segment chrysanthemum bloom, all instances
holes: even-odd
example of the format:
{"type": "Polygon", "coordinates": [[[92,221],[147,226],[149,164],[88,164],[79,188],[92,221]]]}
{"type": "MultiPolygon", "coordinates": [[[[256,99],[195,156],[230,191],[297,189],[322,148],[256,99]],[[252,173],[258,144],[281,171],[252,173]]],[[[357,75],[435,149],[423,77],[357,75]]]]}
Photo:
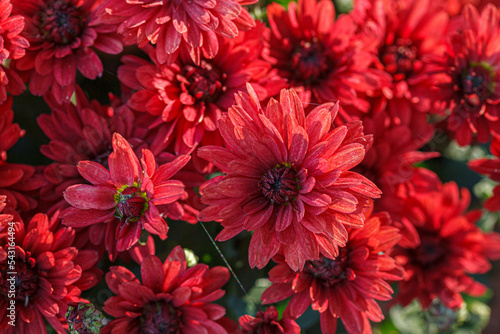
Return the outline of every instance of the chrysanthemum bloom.
{"type": "Polygon", "coordinates": [[[360,162],[372,141],[371,136],[363,136],[361,121],[336,127],[332,125],[339,108],[338,104],[329,103],[318,106],[306,117],[298,95],[294,90],[281,90],[280,103],[272,98],[265,110],[261,108],[257,95],[248,84],[248,93],[236,94],[236,103],[219,122],[219,129],[227,147],[207,146],[199,148],[199,156],[209,161],[226,174],[209,180],[202,189],[202,203],[209,205],[199,214],[203,221],[220,220],[225,229],[216,238],[224,241],[245,230],[254,231],[249,250],[249,260],[251,267],[263,268],[281,247],[287,262],[294,270],[301,270],[307,260],[317,260],[322,255],[334,257],[338,255],[338,246],[344,246],[347,239],[346,226],[362,227],[365,219],[363,212],[368,209],[371,199],[379,197],[380,193],[377,187],[366,178],[349,170],[360,162]]]}
{"type": "Polygon", "coordinates": [[[440,155],[436,152],[422,152],[418,150],[433,138],[434,126],[427,122],[427,115],[406,109],[401,109],[399,115],[390,114],[387,110],[380,109],[362,116],[364,132],[373,135],[374,143],[367,152],[357,171],[375,183],[385,195],[396,190],[398,184],[408,182],[412,177],[414,169],[414,164],[440,155]]]}
{"type": "Polygon", "coordinates": [[[255,22],[246,9],[241,6],[257,3],[257,0],[217,0],[213,1],[203,0],[194,2],[173,0],[160,1],[150,0],[139,1],[127,0],[105,0],[99,9],[100,15],[100,22],[117,25],[117,32],[122,34],[125,44],[136,44],[140,47],[145,47],[148,43],[156,44],[156,57],[161,64],[166,62],[170,64],[174,62],[179,53],[189,55],[196,64],[200,64],[200,54],[212,59],[219,51],[218,35],[229,39],[236,37],[241,30],[247,30],[254,26],[255,22]]]}
{"type": "MultiPolygon", "coordinates": [[[[500,137],[493,136],[490,146],[490,151],[496,158],[492,159],[484,158],[473,160],[468,163],[469,168],[475,172],[487,175],[492,181],[500,182],[500,137]]],[[[500,211],[500,187],[498,184],[493,190],[493,195],[484,202],[483,205],[487,210],[495,212],[496,211],[500,211]]]]}
{"type": "Polygon", "coordinates": [[[237,334],[252,334],[256,333],[277,334],[300,334],[300,328],[292,318],[284,317],[279,321],[279,314],[275,306],[270,306],[264,311],[259,311],[255,317],[249,315],[245,315],[239,318],[239,323],[240,327],[237,334]]]}
{"type": "Polygon", "coordinates": [[[387,281],[401,280],[403,276],[403,269],[386,252],[396,245],[400,237],[398,229],[392,226],[388,214],[380,213],[367,218],[364,228],[358,229],[349,229],[349,240],[337,256],[331,259],[325,257],[319,260],[308,261],[301,272],[295,272],[290,269],[280,254],[274,258],[278,263],[269,273],[269,279],[273,284],[265,290],[261,298],[265,304],[278,302],[292,296],[284,314],[294,318],[300,317],[311,304],[312,309],[320,312],[321,326],[323,333],[335,333],[339,317],[349,333],[371,333],[371,327],[368,320],[380,322],[384,317],[376,300],[390,300],[393,291],[387,281]]]}
{"type": "Polygon", "coordinates": [[[491,133],[500,134],[500,56],[500,44],[497,39],[500,34],[500,28],[498,24],[500,15],[495,7],[491,4],[486,6],[480,14],[472,5],[465,6],[462,14],[463,26],[462,31],[451,37],[448,49],[448,62],[446,70],[450,77],[450,81],[442,86],[442,94],[451,111],[450,115],[446,120],[448,129],[460,145],[470,145],[474,135],[479,142],[487,142],[490,138],[491,133]]]}
{"type": "Polygon", "coordinates": [[[81,292],[97,284],[100,278],[95,271],[84,272],[97,264],[97,252],[88,250],[80,251],[72,246],[75,236],[75,231],[71,228],[61,226],[56,218],[49,220],[47,216],[42,214],[36,214],[28,225],[16,220],[14,224],[14,238],[8,233],[9,223],[0,222],[0,309],[2,313],[0,320],[0,329],[3,333],[10,334],[47,333],[44,319],[59,333],[66,333],[65,329],[66,325],[61,322],[68,306],[68,302],[74,302],[87,301],[79,297],[81,292]],[[8,308],[11,304],[12,299],[15,303],[14,311],[15,317],[15,326],[9,325],[8,308]],[[9,293],[14,285],[15,297],[9,297],[9,293]]]}
{"type": "Polygon", "coordinates": [[[189,154],[202,140],[205,133],[212,137],[217,136],[217,122],[221,115],[233,104],[235,92],[244,90],[247,82],[251,83],[261,100],[274,96],[285,86],[285,81],[276,76],[275,71],[271,71],[271,65],[259,57],[263,48],[262,36],[265,26],[260,24],[250,31],[241,33],[234,40],[219,38],[220,51],[212,60],[202,57],[199,65],[195,65],[189,57],[182,55],[171,65],[161,64],[156,57],[154,48],[149,49],[149,55],[153,63],[134,56],[126,56],[121,59],[125,64],[118,69],[118,76],[121,82],[135,91],[129,100],[128,105],[135,110],[151,114],[149,127],[160,126],[169,130],[161,131],[152,147],[152,151],[157,151],[156,147],[160,145],[160,149],[164,149],[172,140],[176,154],[189,154]]]}
{"type": "Polygon", "coordinates": [[[122,45],[112,26],[95,22],[96,6],[102,1],[98,0],[13,0],[14,13],[22,15],[27,25],[22,34],[29,41],[30,45],[24,57],[11,63],[18,71],[29,71],[25,74],[29,79],[29,87],[32,94],[39,95],[52,94],[58,102],[67,102],[73,94],[77,69],[85,78],[94,79],[102,74],[103,66],[100,59],[92,47],[107,53],[116,54],[122,52],[122,45]]]}
{"type": "Polygon", "coordinates": [[[217,322],[224,319],[225,310],[222,306],[212,303],[223,296],[225,292],[220,288],[229,280],[229,271],[224,267],[209,268],[206,264],[199,264],[187,269],[185,256],[183,250],[179,246],[173,249],[163,264],[156,256],[150,256],[141,263],[141,270],[142,284],[129,269],[119,266],[110,268],[110,272],[106,276],[106,281],[111,291],[117,295],[106,300],[103,310],[110,315],[116,318],[103,328],[102,334],[115,333],[216,333],[224,334],[228,332],[217,322]]]}
{"type": "Polygon", "coordinates": [[[17,95],[21,94],[25,87],[21,77],[6,64],[13,59],[19,59],[25,55],[25,48],[29,47],[28,40],[20,35],[25,25],[23,16],[17,15],[11,15],[12,11],[12,5],[9,0],[0,0],[0,86],[0,103],[3,103],[7,97],[7,91],[11,94],[17,95]]]}
{"type": "MultiPolygon", "coordinates": [[[[344,109],[365,112],[369,109],[369,103],[358,94],[367,94],[373,91],[380,90],[390,79],[385,73],[369,67],[375,59],[373,54],[357,46],[356,25],[351,16],[341,15],[335,20],[335,9],[331,0],[300,0],[296,3],[292,1],[288,3],[288,11],[276,2],[266,7],[271,31],[266,35],[267,45],[267,56],[280,76],[288,80],[289,87],[295,89],[304,103],[323,103],[339,100],[344,109]]],[[[349,119],[349,114],[340,114],[345,119],[349,119]]]]}
{"type": "Polygon", "coordinates": [[[7,157],[6,151],[12,147],[25,132],[20,128],[18,124],[13,123],[14,114],[12,110],[12,98],[9,98],[4,102],[0,104],[0,161],[5,161],[7,157]]]}
{"type": "Polygon", "coordinates": [[[400,282],[398,293],[395,300],[405,305],[409,304],[414,298],[418,298],[423,308],[427,308],[434,299],[439,298],[443,304],[450,308],[458,308],[463,301],[461,293],[477,296],[483,295],[487,288],[475,281],[469,274],[478,274],[487,272],[491,267],[488,260],[500,259],[500,233],[484,233],[474,224],[481,216],[480,210],[464,213],[470,202],[470,194],[465,187],[460,192],[456,183],[446,183],[437,191],[420,194],[416,194],[405,201],[402,210],[404,218],[414,225],[419,235],[420,242],[418,246],[411,248],[396,247],[392,254],[396,260],[404,266],[406,273],[404,281],[400,282]]]}
{"type": "Polygon", "coordinates": [[[83,177],[93,185],[79,184],[68,187],[64,193],[64,197],[71,207],[62,212],[63,224],[74,227],[81,227],[104,222],[108,224],[106,235],[106,246],[109,253],[115,244],[118,251],[123,251],[128,249],[138,241],[143,227],[150,233],[158,235],[165,240],[168,230],[168,226],[156,206],[172,203],[179,199],[184,193],[184,186],[182,182],[169,179],[189,161],[189,156],[180,156],[172,162],[158,167],[152,153],[144,148],[141,163],[127,141],[116,132],[113,136],[113,150],[108,159],[109,171],[101,165],[92,161],[81,161],[78,165],[78,170],[83,177]]]}
{"type": "Polygon", "coordinates": [[[374,44],[377,56],[374,67],[388,73],[392,79],[391,85],[385,90],[382,99],[389,99],[387,108],[396,114],[401,110],[413,110],[426,113],[442,113],[444,109],[440,100],[439,89],[436,85],[441,81],[443,75],[438,72],[445,60],[445,42],[444,38],[448,24],[448,14],[429,0],[378,0],[369,2],[359,1],[355,5],[364,6],[368,4],[363,10],[354,10],[357,15],[353,16],[360,26],[363,38],[374,44]]]}

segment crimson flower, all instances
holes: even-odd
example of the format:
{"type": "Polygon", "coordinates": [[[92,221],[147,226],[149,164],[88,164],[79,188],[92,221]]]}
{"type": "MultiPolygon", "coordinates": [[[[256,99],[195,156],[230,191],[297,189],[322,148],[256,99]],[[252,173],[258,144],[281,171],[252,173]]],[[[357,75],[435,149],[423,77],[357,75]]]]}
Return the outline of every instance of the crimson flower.
{"type": "MultiPolygon", "coordinates": [[[[168,130],[160,131],[152,146],[152,151],[161,151],[172,141],[175,154],[189,154],[202,141],[205,133],[211,137],[216,137],[217,122],[221,115],[233,104],[235,92],[244,90],[247,82],[251,83],[262,101],[279,93],[280,89],[285,87],[285,82],[271,70],[271,65],[260,58],[263,47],[262,35],[265,28],[262,23],[248,32],[241,32],[235,39],[219,38],[220,52],[211,59],[203,57],[197,66],[189,57],[180,55],[176,61],[170,65],[159,62],[154,49],[148,49],[152,63],[135,56],[126,56],[121,59],[125,64],[118,69],[118,77],[124,85],[135,91],[127,103],[133,109],[142,112],[146,112],[152,116],[145,119],[150,127],[160,126],[168,130]]],[[[209,138],[213,142],[217,139],[209,138]]]]}
{"type": "Polygon", "coordinates": [[[487,290],[484,286],[473,279],[469,274],[478,274],[487,272],[491,267],[489,259],[500,259],[500,233],[484,233],[474,224],[481,216],[480,210],[464,213],[470,202],[470,195],[467,189],[463,188],[460,193],[457,185],[452,182],[441,185],[437,191],[416,194],[405,201],[402,208],[403,218],[407,220],[414,225],[418,233],[420,241],[415,248],[397,246],[391,255],[404,266],[406,273],[404,280],[400,282],[398,294],[394,300],[406,305],[417,297],[424,308],[428,307],[434,299],[439,298],[443,304],[450,308],[457,308],[464,302],[460,293],[465,293],[475,296],[480,296],[487,290]]]}
{"type": "Polygon", "coordinates": [[[348,241],[337,256],[330,259],[325,257],[319,260],[307,261],[303,270],[295,273],[285,262],[283,256],[279,255],[273,259],[278,263],[269,273],[269,279],[273,284],[265,290],[261,298],[265,304],[278,302],[292,296],[284,313],[294,318],[300,317],[311,304],[312,309],[320,312],[321,329],[325,333],[335,333],[337,325],[337,319],[340,318],[349,333],[371,333],[370,320],[380,322],[384,317],[376,300],[390,300],[393,291],[387,281],[403,279],[403,271],[393,258],[386,254],[390,249],[396,245],[400,238],[399,230],[392,226],[388,213],[379,213],[367,218],[364,228],[358,229],[350,229],[348,241]]]}
{"type": "MultiPolygon", "coordinates": [[[[477,159],[469,162],[468,165],[470,169],[479,173],[487,175],[492,181],[500,182],[500,138],[496,136],[493,136],[490,146],[490,152],[498,158],[493,159],[489,159],[485,158],[477,159]]],[[[493,195],[484,202],[483,205],[486,209],[493,212],[500,211],[500,187],[498,184],[493,190],[493,195]]]]}
{"type": "MultiPolygon", "coordinates": [[[[374,60],[374,55],[364,48],[359,46],[359,39],[356,34],[357,26],[350,15],[340,15],[337,19],[333,2],[329,0],[298,0],[298,3],[292,1],[288,3],[288,12],[279,3],[273,3],[266,8],[271,30],[266,36],[266,55],[280,76],[288,80],[289,87],[295,89],[304,103],[322,103],[339,100],[343,108],[349,111],[366,112],[369,108],[369,102],[364,99],[364,95],[382,89],[390,80],[385,73],[370,67],[374,60]]],[[[345,113],[341,110],[342,119],[350,119],[349,113],[345,113]]]]}
{"type": "Polygon", "coordinates": [[[294,320],[295,319],[284,317],[279,321],[279,314],[275,306],[270,306],[264,311],[259,311],[255,317],[249,315],[245,315],[239,318],[239,324],[241,328],[238,330],[238,334],[252,334],[256,333],[275,334],[300,334],[300,328],[294,320]]]}
{"type": "Polygon", "coordinates": [[[150,233],[158,235],[164,240],[168,231],[168,227],[156,206],[172,203],[179,199],[184,193],[184,186],[182,182],[169,179],[189,161],[189,156],[180,156],[172,162],[158,167],[152,153],[146,149],[142,150],[143,156],[140,163],[129,143],[116,132],[113,136],[113,150],[108,159],[109,171],[101,165],[92,161],[81,161],[78,165],[78,170],[83,177],[93,185],[81,184],[68,187],[64,193],[64,197],[71,206],[62,212],[61,216],[65,225],[76,227],[81,227],[104,222],[109,224],[106,233],[106,247],[110,253],[116,240],[116,250],[121,251],[127,250],[138,241],[143,227],[150,233]]]}
{"type": "Polygon", "coordinates": [[[76,234],[72,228],[61,226],[56,216],[49,220],[47,216],[42,214],[36,214],[28,225],[15,219],[13,241],[8,233],[9,222],[0,218],[0,308],[2,313],[0,323],[0,329],[3,333],[10,334],[47,333],[44,319],[59,333],[65,333],[66,324],[61,322],[68,306],[68,302],[87,302],[79,296],[81,292],[97,284],[102,273],[92,269],[98,258],[97,252],[89,250],[81,251],[72,246],[76,234]],[[11,302],[8,293],[11,289],[13,279],[15,283],[15,320],[15,326],[9,325],[10,318],[6,315],[11,302]]]}
{"type": "Polygon", "coordinates": [[[347,239],[346,226],[362,227],[365,219],[363,212],[369,208],[371,199],[381,196],[378,188],[366,178],[349,170],[361,161],[372,140],[371,136],[363,136],[361,121],[336,127],[332,125],[339,108],[338,104],[329,103],[318,106],[306,118],[300,99],[294,90],[281,90],[280,103],[272,98],[265,110],[261,108],[258,98],[252,87],[247,85],[248,93],[236,94],[236,103],[219,122],[219,129],[227,147],[205,146],[199,149],[198,156],[209,161],[226,174],[209,180],[202,190],[202,202],[209,206],[200,212],[200,220],[220,220],[225,229],[218,235],[217,240],[228,240],[244,230],[253,231],[249,252],[249,260],[251,267],[263,268],[281,247],[287,262],[294,270],[302,269],[306,261],[319,259],[320,254],[330,257],[338,256],[338,246],[344,246],[347,239]]]}
{"type": "Polygon", "coordinates": [[[462,31],[451,36],[448,48],[448,62],[446,70],[450,78],[449,82],[442,85],[442,94],[452,112],[446,120],[448,130],[453,134],[459,145],[469,145],[475,134],[478,142],[487,142],[490,138],[491,133],[500,134],[500,59],[498,55],[500,51],[500,45],[497,41],[497,37],[500,33],[500,28],[498,24],[500,14],[494,5],[488,4],[479,15],[476,8],[471,5],[465,5],[462,15],[463,25],[462,31]]]}
{"type": "Polygon", "coordinates": [[[200,64],[200,54],[212,59],[219,51],[218,35],[229,39],[236,37],[241,30],[247,30],[255,25],[254,20],[243,6],[255,3],[258,0],[220,0],[210,1],[206,0],[196,1],[178,1],[168,0],[164,1],[148,0],[141,1],[127,0],[105,0],[100,7],[100,22],[117,25],[117,32],[122,34],[125,44],[136,44],[140,47],[145,47],[148,43],[156,44],[156,57],[159,63],[173,63],[179,54],[189,55],[196,64],[200,64]]]}
{"type": "Polygon", "coordinates": [[[107,53],[116,54],[122,52],[122,45],[112,26],[95,22],[97,6],[102,0],[13,0],[14,12],[24,17],[26,25],[22,35],[29,41],[30,45],[24,57],[11,63],[19,71],[27,71],[26,74],[29,78],[29,87],[32,94],[39,95],[52,94],[58,102],[68,102],[74,90],[77,69],[85,78],[94,79],[102,74],[103,70],[102,62],[92,47],[107,53]]]}
{"type": "Polygon", "coordinates": [[[116,318],[103,328],[102,334],[115,333],[195,333],[199,332],[208,333],[227,333],[226,329],[218,323],[229,319],[224,317],[225,310],[222,306],[212,303],[223,296],[225,292],[220,288],[229,280],[229,271],[224,267],[209,268],[206,264],[198,264],[188,269],[183,249],[179,246],[174,248],[163,264],[156,256],[147,257],[141,264],[141,270],[142,284],[132,272],[121,266],[111,267],[106,277],[106,281],[111,291],[117,295],[106,300],[103,310],[110,315],[116,318]]]}
{"type": "Polygon", "coordinates": [[[375,1],[359,1],[355,3],[366,8],[354,10],[357,14],[354,18],[363,29],[362,36],[375,46],[377,56],[374,67],[389,74],[392,80],[391,84],[384,90],[383,99],[388,99],[388,109],[394,109],[395,114],[402,110],[413,110],[426,113],[442,113],[443,109],[440,100],[440,91],[437,85],[442,80],[441,65],[446,62],[444,37],[448,28],[448,14],[429,0],[379,0],[375,1]]]}
{"type": "Polygon", "coordinates": [[[362,117],[364,132],[373,135],[374,143],[367,152],[357,171],[371,180],[381,189],[385,197],[390,193],[396,191],[398,184],[410,181],[413,175],[414,168],[412,166],[416,163],[438,156],[438,152],[423,152],[418,150],[433,138],[434,127],[427,122],[427,114],[414,112],[409,109],[401,108],[398,114],[383,109],[370,112],[362,117]]]}
{"type": "Polygon", "coordinates": [[[12,5],[10,0],[0,0],[0,86],[0,103],[3,103],[7,97],[7,91],[11,94],[17,95],[21,94],[25,87],[21,77],[7,65],[9,60],[18,59],[25,55],[25,49],[30,46],[28,40],[20,35],[25,25],[23,16],[17,15],[11,15],[12,11],[12,5]]]}

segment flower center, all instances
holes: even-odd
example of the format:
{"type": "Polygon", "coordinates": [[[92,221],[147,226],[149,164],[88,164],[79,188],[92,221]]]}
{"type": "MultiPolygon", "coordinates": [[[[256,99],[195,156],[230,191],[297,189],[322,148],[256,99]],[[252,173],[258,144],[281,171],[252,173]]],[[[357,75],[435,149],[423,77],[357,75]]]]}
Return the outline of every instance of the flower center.
{"type": "Polygon", "coordinates": [[[463,104],[468,111],[473,112],[477,112],[481,110],[482,106],[493,90],[493,84],[491,76],[491,71],[484,65],[479,64],[478,66],[473,66],[462,72],[460,77],[453,89],[457,92],[462,104],[463,104]]]}
{"type": "Polygon", "coordinates": [[[143,309],[143,314],[140,318],[140,323],[141,333],[146,334],[174,334],[181,333],[182,321],[182,315],[181,311],[177,309],[166,300],[158,300],[160,301],[149,302],[143,309]]]}
{"type": "Polygon", "coordinates": [[[227,75],[222,73],[215,67],[211,64],[202,60],[199,66],[186,65],[184,68],[184,75],[178,75],[177,78],[180,82],[183,93],[181,98],[183,103],[190,105],[200,101],[203,102],[216,101],[219,96],[225,89],[223,82],[227,75]]]}
{"type": "Polygon", "coordinates": [[[261,179],[260,184],[261,189],[264,196],[273,203],[280,205],[287,204],[295,199],[300,188],[299,181],[296,170],[289,164],[285,164],[281,165],[278,165],[273,169],[266,172],[261,179]]]}
{"type": "Polygon", "coordinates": [[[329,63],[328,58],[315,37],[312,42],[301,41],[301,43],[294,52],[291,57],[291,72],[294,79],[305,82],[305,84],[309,84],[317,82],[326,77],[331,67],[329,63]]]}
{"type": "Polygon", "coordinates": [[[403,80],[407,77],[412,74],[417,56],[417,49],[409,39],[403,39],[399,38],[393,45],[387,46],[383,49],[381,58],[387,72],[394,76],[394,80],[403,80]]]}
{"type": "Polygon", "coordinates": [[[26,251],[26,257],[24,261],[20,256],[16,256],[15,265],[15,270],[12,270],[7,267],[2,271],[3,286],[1,287],[3,295],[8,296],[9,292],[11,292],[12,284],[15,286],[15,296],[16,302],[27,307],[37,293],[39,284],[38,271],[35,263],[35,259],[31,257],[31,253],[26,251]],[[8,274],[15,271],[16,275],[8,274]]]}
{"type": "Polygon", "coordinates": [[[45,40],[56,44],[63,45],[71,44],[76,38],[80,36],[85,20],[79,8],[76,8],[70,1],[64,0],[56,0],[54,1],[49,1],[45,4],[45,8],[35,16],[34,21],[40,28],[40,30],[45,40]]]}
{"type": "Polygon", "coordinates": [[[331,259],[324,257],[320,260],[311,261],[307,261],[304,268],[305,272],[310,274],[317,280],[321,282],[325,286],[330,287],[346,279],[352,279],[353,275],[352,270],[347,268],[348,264],[348,259],[347,252],[344,248],[340,248],[340,253],[335,259],[331,259]]]}
{"type": "Polygon", "coordinates": [[[431,233],[420,233],[421,243],[418,247],[412,250],[414,259],[419,265],[426,266],[430,266],[435,265],[439,263],[445,258],[446,252],[448,248],[446,244],[446,240],[438,236],[431,233]]]}
{"type": "Polygon", "coordinates": [[[148,208],[148,198],[145,192],[140,191],[140,189],[136,186],[124,186],[115,196],[116,208],[115,217],[121,220],[125,220],[127,222],[132,222],[138,220],[144,213],[148,208]]]}

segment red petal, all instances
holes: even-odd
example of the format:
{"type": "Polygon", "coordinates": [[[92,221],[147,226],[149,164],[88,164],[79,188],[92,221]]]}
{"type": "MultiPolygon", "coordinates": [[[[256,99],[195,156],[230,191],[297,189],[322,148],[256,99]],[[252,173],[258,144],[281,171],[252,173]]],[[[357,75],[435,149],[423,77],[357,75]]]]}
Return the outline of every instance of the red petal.
{"type": "Polygon", "coordinates": [[[142,176],[142,170],[138,159],[128,142],[119,134],[115,133],[113,136],[113,151],[110,155],[108,160],[112,178],[115,184],[120,185],[130,185],[139,180],[140,176],[142,176]]]}
{"type": "Polygon", "coordinates": [[[65,200],[71,205],[79,209],[88,209],[107,210],[115,207],[116,203],[114,196],[117,190],[110,187],[102,186],[81,185],[75,185],[68,187],[64,193],[65,200]]]}
{"type": "Polygon", "coordinates": [[[71,207],[63,211],[60,216],[63,220],[63,224],[67,226],[74,227],[82,227],[97,223],[104,222],[114,216],[115,210],[97,210],[93,209],[83,210],[71,207]]]}
{"type": "Polygon", "coordinates": [[[141,265],[141,275],[143,284],[148,287],[154,292],[157,293],[161,292],[164,280],[164,272],[160,268],[162,267],[162,263],[157,256],[150,256],[145,259],[141,265]]]}
{"type": "Polygon", "coordinates": [[[99,164],[95,162],[91,161],[80,161],[78,164],[78,170],[82,177],[91,183],[95,185],[109,185],[111,180],[109,171],[99,164]]]}

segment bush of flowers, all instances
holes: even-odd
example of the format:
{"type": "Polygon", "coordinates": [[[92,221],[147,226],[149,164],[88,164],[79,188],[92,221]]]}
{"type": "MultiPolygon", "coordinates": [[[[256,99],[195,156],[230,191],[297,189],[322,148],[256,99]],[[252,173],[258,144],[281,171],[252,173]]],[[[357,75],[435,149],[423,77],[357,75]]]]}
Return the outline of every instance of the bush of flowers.
{"type": "Polygon", "coordinates": [[[199,334],[398,333],[499,333],[499,285],[500,234],[496,232],[500,214],[500,3],[495,0],[296,0],[0,0],[0,333],[140,333],[199,334]]]}

